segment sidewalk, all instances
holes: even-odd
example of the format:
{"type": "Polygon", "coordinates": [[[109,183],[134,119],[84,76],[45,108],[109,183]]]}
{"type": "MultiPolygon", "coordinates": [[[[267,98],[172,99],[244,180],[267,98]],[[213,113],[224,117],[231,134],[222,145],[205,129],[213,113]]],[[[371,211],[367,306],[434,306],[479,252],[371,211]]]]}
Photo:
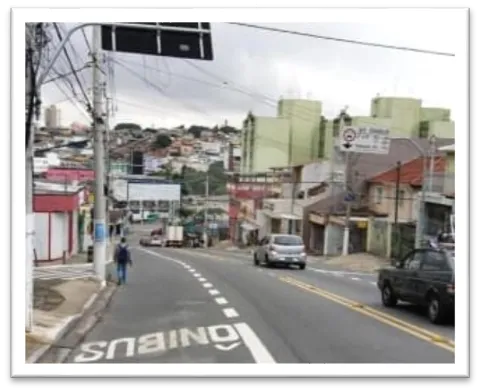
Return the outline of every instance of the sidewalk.
{"type": "Polygon", "coordinates": [[[344,256],[338,256],[330,258],[325,259],[320,263],[327,266],[345,270],[350,271],[370,273],[374,273],[381,268],[391,265],[389,260],[370,254],[366,253],[358,253],[344,256]]]}
{"type": "Polygon", "coordinates": [[[26,356],[27,362],[35,362],[36,358],[42,355],[48,348],[73,320],[77,319],[83,312],[95,299],[103,287],[99,281],[89,278],[85,279],[67,280],[62,279],[42,280],[34,280],[34,298],[33,327],[31,332],[26,334],[26,356]]]}
{"type": "Polygon", "coordinates": [[[30,363],[35,362],[88,310],[102,294],[109,290],[113,293],[111,284],[109,282],[115,279],[111,260],[114,245],[110,244],[107,251],[106,274],[106,282],[102,284],[95,276],[92,262],[87,264],[86,253],[78,255],[70,259],[68,264],[53,265],[34,267],[34,282],[33,327],[31,332],[25,334],[26,342],[26,361],[30,363]]]}

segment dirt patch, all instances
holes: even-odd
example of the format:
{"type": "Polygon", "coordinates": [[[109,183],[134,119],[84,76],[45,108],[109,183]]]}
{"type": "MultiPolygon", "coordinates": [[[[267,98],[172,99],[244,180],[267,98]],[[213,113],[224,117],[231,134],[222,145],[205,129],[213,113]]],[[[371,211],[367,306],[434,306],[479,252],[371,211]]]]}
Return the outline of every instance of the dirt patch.
{"type": "Polygon", "coordinates": [[[43,280],[34,282],[34,309],[45,311],[51,311],[57,308],[65,301],[65,297],[59,293],[56,289],[59,286],[64,282],[59,279],[54,279],[52,280],[43,280]]]}
{"type": "Polygon", "coordinates": [[[25,355],[26,360],[37,350],[39,349],[46,344],[41,340],[35,337],[30,334],[26,333],[25,338],[25,355]]]}

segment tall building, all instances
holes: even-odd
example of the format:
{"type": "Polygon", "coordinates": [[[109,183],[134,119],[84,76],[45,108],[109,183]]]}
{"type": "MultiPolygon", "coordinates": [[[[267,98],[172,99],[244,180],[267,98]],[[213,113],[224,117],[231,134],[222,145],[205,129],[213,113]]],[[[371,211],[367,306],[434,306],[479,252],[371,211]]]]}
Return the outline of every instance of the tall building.
{"type": "Polygon", "coordinates": [[[45,109],[44,115],[45,127],[48,128],[57,128],[61,126],[61,111],[55,105],[51,105],[45,109]]]}
{"type": "Polygon", "coordinates": [[[268,171],[272,167],[295,165],[306,163],[318,158],[321,150],[320,142],[322,103],[317,101],[294,99],[281,99],[278,103],[277,117],[271,117],[255,116],[250,112],[243,124],[241,140],[241,159],[240,172],[245,173],[255,173],[268,171]]]}

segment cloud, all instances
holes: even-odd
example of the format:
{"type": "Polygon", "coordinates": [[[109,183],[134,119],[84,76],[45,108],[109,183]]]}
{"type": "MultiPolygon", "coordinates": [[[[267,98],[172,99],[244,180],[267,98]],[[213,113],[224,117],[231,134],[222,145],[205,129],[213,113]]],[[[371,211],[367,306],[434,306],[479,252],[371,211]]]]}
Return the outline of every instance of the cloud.
{"type": "MultiPolygon", "coordinates": [[[[134,121],[146,126],[170,126],[193,123],[211,125],[227,121],[238,127],[249,109],[260,115],[276,115],[276,101],[280,96],[317,99],[323,102],[323,115],[333,117],[344,105],[348,105],[352,115],[369,115],[370,101],[376,94],[392,96],[410,96],[423,99],[424,105],[452,108],[454,117],[460,111],[452,92],[457,81],[454,77],[454,63],[453,58],[375,48],[256,30],[238,26],[215,23],[213,27],[214,54],[215,60],[211,62],[193,61],[116,53],[112,57],[125,66],[132,68],[139,76],[134,76],[121,66],[115,64],[115,99],[118,109],[114,121],[134,121]],[[140,79],[148,79],[150,86],[140,79]]],[[[428,30],[420,18],[410,22],[400,18],[373,24],[352,23],[294,24],[273,25],[288,29],[344,38],[454,52],[456,42],[445,25],[445,19],[431,19],[428,30]]],[[[72,55],[78,65],[87,60],[87,47],[80,33],[73,35],[72,43],[81,58],[72,55]]],[[[61,103],[63,122],[86,121],[70,103],[61,103]]],[[[43,89],[44,103],[55,103],[64,98],[53,84],[43,89]]],[[[92,79],[88,71],[83,71],[85,83],[90,89],[92,79]]],[[[65,64],[58,68],[67,69],[65,64]]]]}

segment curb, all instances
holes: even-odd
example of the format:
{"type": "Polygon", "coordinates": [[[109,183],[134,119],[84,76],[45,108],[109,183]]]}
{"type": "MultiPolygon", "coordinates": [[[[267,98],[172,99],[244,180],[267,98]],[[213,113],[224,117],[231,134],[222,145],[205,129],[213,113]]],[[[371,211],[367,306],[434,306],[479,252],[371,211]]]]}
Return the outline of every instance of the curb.
{"type": "MultiPolygon", "coordinates": [[[[100,283],[100,291],[91,295],[91,296],[83,306],[81,312],[71,316],[71,319],[60,329],[52,342],[43,346],[36,350],[27,358],[26,363],[38,363],[49,351],[53,347],[61,340],[81,321],[83,316],[90,310],[99,298],[107,292],[108,286],[105,280],[100,283]]],[[[116,289],[114,289],[111,295],[112,296],[116,289]]]]}

